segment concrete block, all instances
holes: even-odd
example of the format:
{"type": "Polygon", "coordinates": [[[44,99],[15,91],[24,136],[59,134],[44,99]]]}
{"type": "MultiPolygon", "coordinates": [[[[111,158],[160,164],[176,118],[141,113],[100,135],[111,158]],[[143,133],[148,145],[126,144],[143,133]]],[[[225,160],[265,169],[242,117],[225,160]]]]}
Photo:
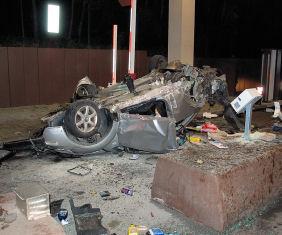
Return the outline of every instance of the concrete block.
{"type": "MultiPolygon", "coordinates": [[[[234,160],[230,160],[231,157],[239,157],[241,153],[232,153],[231,149],[226,152],[228,156],[225,161],[227,164],[219,171],[220,166],[216,166],[218,169],[207,169],[199,167],[187,162],[187,158],[189,158],[189,150],[182,152],[183,157],[167,156],[158,159],[153,182],[152,191],[152,198],[163,201],[167,206],[175,209],[181,212],[188,217],[207,226],[214,228],[215,230],[222,231],[229,226],[260,207],[266,204],[272,199],[278,196],[282,191],[282,146],[274,145],[271,148],[267,147],[260,149],[256,154],[252,154],[253,157],[241,157],[234,165],[234,160]],[[187,156],[184,157],[186,151],[187,156]]],[[[202,151],[202,155],[212,156],[214,151],[212,147],[209,151],[202,151]]],[[[196,154],[193,149],[192,153],[196,154]]]]}

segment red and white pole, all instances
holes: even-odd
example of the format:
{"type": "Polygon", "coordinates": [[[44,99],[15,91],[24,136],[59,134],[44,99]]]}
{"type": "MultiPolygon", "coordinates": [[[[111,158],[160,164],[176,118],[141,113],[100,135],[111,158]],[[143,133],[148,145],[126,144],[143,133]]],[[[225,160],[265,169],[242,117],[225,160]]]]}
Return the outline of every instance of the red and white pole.
{"type": "Polygon", "coordinates": [[[113,47],[112,64],[112,85],[116,84],[117,80],[116,76],[117,64],[117,35],[118,27],[117,25],[113,25],[113,47]]]}
{"type": "Polygon", "coordinates": [[[130,26],[129,45],[129,54],[128,69],[128,73],[133,76],[135,77],[135,73],[134,75],[135,69],[134,71],[135,63],[135,45],[136,27],[136,14],[137,0],[131,0],[131,9],[130,26]]]}

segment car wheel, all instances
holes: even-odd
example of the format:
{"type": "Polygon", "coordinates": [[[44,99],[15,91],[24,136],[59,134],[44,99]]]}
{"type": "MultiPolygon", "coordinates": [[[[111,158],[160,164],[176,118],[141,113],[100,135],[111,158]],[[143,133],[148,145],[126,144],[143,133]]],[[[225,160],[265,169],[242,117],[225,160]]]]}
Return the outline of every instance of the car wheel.
{"type": "Polygon", "coordinates": [[[167,65],[167,61],[166,57],[165,57],[161,55],[154,55],[154,56],[150,58],[149,65],[149,69],[150,73],[153,69],[164,69],[167,65]]]}
{"type": "Polygon", "coordinates": [[[77,89],[75,94],[75,98],[76,100],[85,98],[94,97],[97,93],[97,89],[95,85],[94,84],[88,85],[90,84],[84,84],[80,85],[77,89]]]}
{"type": "Polygon", "coordinates": [[[96,133],[100,126],[101,120],[101,112],[97,106],[94,101],[88,100],[80,100],[71,104],[67,111],[66,110],[64,121],[64,126],[67,131],[75,137],[86,138],[93,136],[96,133]]]}

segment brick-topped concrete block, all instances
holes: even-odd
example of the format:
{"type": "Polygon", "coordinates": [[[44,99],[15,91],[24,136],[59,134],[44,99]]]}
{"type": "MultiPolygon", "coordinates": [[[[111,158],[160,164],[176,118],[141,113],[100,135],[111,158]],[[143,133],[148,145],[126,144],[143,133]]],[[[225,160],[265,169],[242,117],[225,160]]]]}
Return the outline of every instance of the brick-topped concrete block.
{"type": "Polygon", "coordinates": [[[282,181],[282,145],[271,145],[262,147],[258,149],[251,146],[249,150],[254,151],[247,156],[248,148],[241,149],[237,147],[238,153],[231,149],[220,152],[225,158],[224,162],[218,159],[218,163],[224,165],[221,169],[218,164],[214,168],[204,166],[217,154],[219,150],[212,148],[206,150],[199,148],[199,156],[204,159],[204,163],[200,166],[191,163],[187,158],[197,155],[194,149],[183,150],[179,156],[171,155],[159,158],[157,164],[152,189],[152,198],[162,200],[166,205],[179,211],[196,221],[220,231],[222,231],[229,226],[258,208],[264,205],[281,193],[282,181]]]}

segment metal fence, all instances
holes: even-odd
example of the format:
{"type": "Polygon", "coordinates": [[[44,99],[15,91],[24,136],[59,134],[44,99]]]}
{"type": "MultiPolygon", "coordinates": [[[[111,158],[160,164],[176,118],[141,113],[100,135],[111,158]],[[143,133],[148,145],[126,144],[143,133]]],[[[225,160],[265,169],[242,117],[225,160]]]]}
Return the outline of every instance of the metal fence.
{"type": "MultiPolygon", "coordinates": [[[[77,83],[80,79],[87,75],[99,86],[105,86],[111,81],[112,61],[112,51],[100,49],[74,49],[42,48],[20,47],[0,47],[0,107],[9,107],[40,104],[49,104],[69,101],[77,83]]],[[[148,71],[148,61],[147,52],[143,51],[136,51],[136,72],[138,76],[144,76],[148,71]]],[[[127,72],[128,54],[127,50],[120,50],[118,53],[117,78],[120,81],[127,72]]]]}

